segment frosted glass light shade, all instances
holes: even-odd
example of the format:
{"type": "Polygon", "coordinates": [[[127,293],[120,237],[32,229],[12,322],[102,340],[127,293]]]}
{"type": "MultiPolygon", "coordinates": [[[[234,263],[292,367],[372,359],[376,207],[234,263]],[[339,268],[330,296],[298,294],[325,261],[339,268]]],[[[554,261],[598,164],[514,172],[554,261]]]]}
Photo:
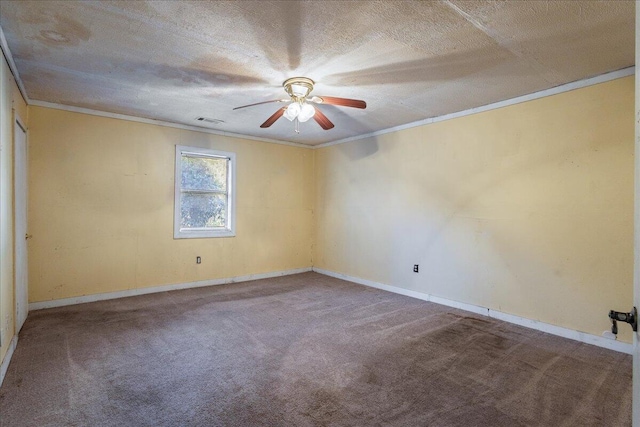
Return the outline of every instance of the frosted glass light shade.
{"type": "Polygon", "coordinates": [[[302,106],[298,115],[298,120],[301,122],[305,122],[311,118],[315,115],[315,108],[311,105],[307,103],[303,103],[302,106]]]}
{"type": "Polygon", "coordinates": [[[284,117],[290,121],[293,121],[300,114],[301,108],[298,102],[292,102],[286,109],[284,113],[284,117]]]}
{"type": "Polygon", "coordinates": [[[291,91],[295,96],[300,97],[306,97],[310,91],[309,87],[303,85],[293,84],[291,86],[291,91]]]}

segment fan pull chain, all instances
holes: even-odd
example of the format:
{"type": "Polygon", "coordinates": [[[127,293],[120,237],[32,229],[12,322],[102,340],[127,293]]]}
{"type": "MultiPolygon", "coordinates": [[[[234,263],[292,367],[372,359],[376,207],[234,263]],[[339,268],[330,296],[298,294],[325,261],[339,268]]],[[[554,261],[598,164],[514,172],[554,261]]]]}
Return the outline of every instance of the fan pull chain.
{"type": "Polygon", "coordinates": [[[298,135],[300,133],[299,130],[299,121],[297,117],[295,119],[295,131],[298,135]]]}

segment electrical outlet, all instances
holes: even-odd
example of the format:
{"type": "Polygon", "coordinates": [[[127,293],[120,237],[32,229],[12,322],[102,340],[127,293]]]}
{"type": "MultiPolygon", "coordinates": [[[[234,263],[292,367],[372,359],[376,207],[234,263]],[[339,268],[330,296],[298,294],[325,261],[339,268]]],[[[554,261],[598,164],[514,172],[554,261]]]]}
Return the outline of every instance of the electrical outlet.
{"type": "Polygon", "coordinates": [[[199,256],[196,257],[196,262],[197,264],[201,264],[201,257],[199,256]]]}
{"type": "Polygon", "coordinates": [[[418,273],[419,271],[419,265],[417,264],[415,264],[413,268],[413,272],[418,273]]]}

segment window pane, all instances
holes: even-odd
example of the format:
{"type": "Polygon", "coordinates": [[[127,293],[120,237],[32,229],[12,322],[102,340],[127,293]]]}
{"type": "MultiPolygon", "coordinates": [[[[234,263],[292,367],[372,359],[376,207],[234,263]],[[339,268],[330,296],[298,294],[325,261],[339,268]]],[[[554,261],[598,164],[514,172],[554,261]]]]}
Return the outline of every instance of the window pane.
{"type": "Polygon", "coordinates": [[[183,154],[181,169],[181,188],[191,190],[200,190],[227,191],[227,159],[217,158],[190,157],[183,154]]]}
{"type": "Polygon", "coordinates": [[[226,227],[226,210],[227,196],[220,194],[203,194],[181,193],[181,228],[201,228],[226,227]]]}

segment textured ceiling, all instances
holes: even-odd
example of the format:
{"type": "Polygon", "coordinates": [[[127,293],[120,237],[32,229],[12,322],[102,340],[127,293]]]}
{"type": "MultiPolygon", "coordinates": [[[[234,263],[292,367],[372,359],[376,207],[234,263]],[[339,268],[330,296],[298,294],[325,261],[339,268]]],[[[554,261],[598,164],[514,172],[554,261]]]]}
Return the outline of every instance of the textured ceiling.
{"type": "Polygon", "coordinates": [[[214,1],[1,1],[0,22],[29,99],[197,126],[204,125],[194,119],[201,116],[225,121],[208,128],[235,133],[316,145],[487,104],[634,65],[634,2],[602,1],[214,1]],[[325,105],[319,107],[337,126],[325,132],[313,120],[302,124],[297,136],[292,123],[283,118],[267,130],[259,127],[281,104],[269,104],[233,111],[236,106],[285,97],[281,84],[287,77],[307,76],[318,82],[312,94],[362,99],[368,103],[366,111],[325,105]]]}

